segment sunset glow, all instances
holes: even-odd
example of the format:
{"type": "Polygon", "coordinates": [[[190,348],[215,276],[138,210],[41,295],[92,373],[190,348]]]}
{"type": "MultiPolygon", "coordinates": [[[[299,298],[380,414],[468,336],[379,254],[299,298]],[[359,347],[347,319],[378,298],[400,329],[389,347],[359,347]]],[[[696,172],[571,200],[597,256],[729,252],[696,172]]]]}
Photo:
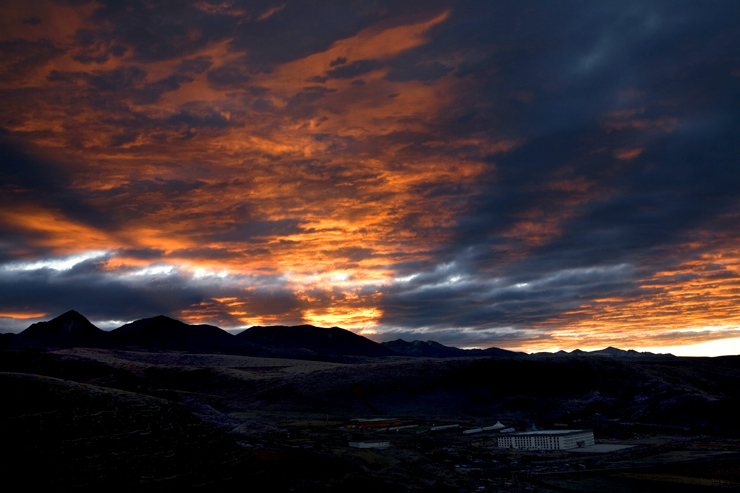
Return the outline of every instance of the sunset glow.
{"type": "Polygon", "coordinates": [[[500,347],[530,352],[580,348],[670,348],[677,353],[737,354],[740,333],[740,144],[737,136],[740,102],[740,37],[731,3],[707,6],[661,2],[588,2],[563,6],[501,2],[329,2],[211,1],[181,2],[12,0],[0,6],[0,161],[0,330],[17,332],[36,319],[75,308],[93,321],[128,320],[161,314],[235,330],[253,325],[341,326],[379,341],[398,338],[434,340],[459,347],[500,347]]]}

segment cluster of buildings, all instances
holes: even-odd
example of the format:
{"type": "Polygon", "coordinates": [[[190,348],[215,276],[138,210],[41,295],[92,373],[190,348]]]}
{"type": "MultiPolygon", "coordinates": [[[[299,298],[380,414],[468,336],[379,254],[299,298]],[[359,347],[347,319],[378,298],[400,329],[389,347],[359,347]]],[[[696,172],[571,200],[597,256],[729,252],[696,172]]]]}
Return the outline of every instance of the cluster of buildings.
{"type": "MultiPolygon", "coordinates": [[[[462,434],[473,434],[488,431],[497,432],[497,440],[499,448],[530,450],[566,450],[587,447],[595,445],[594,435],[592,430],[579,429],[575,430],[543,430],[523,432],[517,432],[512,428],[508,428],[499,422],[492,426],[464,430],[462,434]]],[[[373,419],[354,419],[346,426],[350,428],[379,429],[390,431],[396,431],[406,428],[416,428],[416,425],[402,426],[399,418],[377,418],[373,419]]],[[[390,446],[389,442],[357,442],[350,442],[350,447],[363,448],[386,448],[390,446]]],[[[449,425],[433,426],[428,430],[432,432],[441,431],[450,431],[460,427],[459,423],[449,425]]]]}
{"type": "Polygon", "coordinates": [[[586,447],[595,445],[594,435],[592,430],[539,430],[541,431],[520,432],[501,434],[498,438],[498,448],[506,448],[536,450],[563,450],[586,447]]]}

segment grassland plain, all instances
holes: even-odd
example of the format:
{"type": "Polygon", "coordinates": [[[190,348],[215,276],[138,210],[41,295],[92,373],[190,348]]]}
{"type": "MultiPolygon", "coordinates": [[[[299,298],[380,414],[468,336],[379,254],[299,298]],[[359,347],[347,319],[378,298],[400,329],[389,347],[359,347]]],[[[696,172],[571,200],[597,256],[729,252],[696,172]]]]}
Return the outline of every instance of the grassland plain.
{"type": "Polygon", "coordinates": [[[116,483],[126,490],[155,489],[162,491],[181,489],[279,491],[370,490],[380,488],[390,491],[473,491],[479,488],[589,491],[596,483],[628,488],[679,485],[697,490],[737,486],[738,396],[740,392],[740,358],[681,358],[629,361],[606,357],[537,358],[509,357],[450,358],[446,359],[394,357],[355,359],[355,363],[183,352],[71,348],[56,351],[7,350],[0,359],[0,381],[7,402],[0,412],[0,429],[13,456],[3,462],[7,477],[23,478],[30,484],[89,490],[116,483]],[[460,424],[462,428],[491,424],[498,420],[521,429],[559,425],[595,428],[600,442],[633,444],[631,449],[613,454],[581,455],[500,450],[494,434],[462,435],[459,429],[437,434],[429,431],[432,424],[460,424]],[[396,431],[350,429],[345,426],[354,417],[392,417],[411,427],[396,431]],[[392,445],[388,450],[351,450],[347,443],[354,440],[388,440],[392,445]],[[663,462],[650,461],[671,452],[663,462]]]}

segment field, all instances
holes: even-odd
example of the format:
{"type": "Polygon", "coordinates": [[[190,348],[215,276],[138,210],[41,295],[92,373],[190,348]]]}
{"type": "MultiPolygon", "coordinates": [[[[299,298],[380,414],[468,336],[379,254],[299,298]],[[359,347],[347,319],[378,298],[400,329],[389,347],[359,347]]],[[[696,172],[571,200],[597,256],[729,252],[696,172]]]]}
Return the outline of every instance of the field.
{"type": "Polygon", "coordinates": [[[15,451],[4,463],[4,477],[32,485],[91,490],[115,483],[125,490],[169,490],[336,491],[595,491],[706,491],[740,487],[740,436],[734,420],[740,372],[735,359],[627,362],[604,358],[545,359],[499,358],[367,358],[348,363],[211,354],[75,348],[55,351],[5,351],[0,356],[0,384],[6,397],[0,420],[6,450],[15,451]],[[593,428],[599,444],[628,445],[606,453],[516,451],[498,448],[496,431],[463,435],[463,430],[492,425],[498,421],[521,430],[552,427],[593,428]],[[400,429],[350,428],[352,418],[397,418],[400,429]],[[355,442],[390,442],[387,449],[356,449],[348,443],[355,442]],[[448,424],[459,425],[440,432],[431,428],[448,424]]]}

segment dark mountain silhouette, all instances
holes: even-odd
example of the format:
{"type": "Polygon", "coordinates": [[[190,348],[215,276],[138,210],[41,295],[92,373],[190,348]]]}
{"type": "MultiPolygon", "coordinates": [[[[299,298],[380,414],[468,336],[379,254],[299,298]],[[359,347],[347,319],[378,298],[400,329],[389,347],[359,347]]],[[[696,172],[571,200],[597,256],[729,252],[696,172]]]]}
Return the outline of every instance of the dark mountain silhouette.
{"type": "Polygon", "coordinates": [[[192,325],[161,315],[155,317],[138,320],[124,325],[114,330],[110,334],[112,340],[119,346],[133,346],[147,348],[193,351],[199,352],[213,350],[228,351],[234,344],[234,336],[217,327],[209,325],[192,325]]]}
{"type": "Polygon", "coordinates": [[[525,353],[511,351],[493,347],[485,349],[462,349],[443,345],[435,341],[421,341],[417,340],[409,342],[401,339],[382,343],[382,345],[401,355],[419,357],[433,357],[437,358],[456,357],[483,356],[526,356],[525,353]]]}
{"type": "Polygon", "coordinates": [[[607,356],[625,358],[629,358],[649,356],[656,356],[656,353],[646,352],[639,352],[631,349],[629,350],[623,350],[611,346],[601,350],[591,351],[587,354],[598,356],[607,356]]]}
{"type": "Polygon", "coordinates": [[[326,328],[317,327],[310,325],[302,325],[300,326],[254,326],[238,334],[236,338],[239,342],[257,346],[267,347],[287,351],[298,356],[309,356],[313,355],[326,356],[339,356],[343,355],[358,356],[389,356],[395,354],[391,350],[364,337],[338,327],[326,328]]]}
{"type": "Polygon", "coordinates": [[[11,333],[2,333],[0,336],[0,348],[6,348],[10,347],[14,345],[17,338],[17,334],[11,333]]]}
{"type": "MultiPolygon", "coordinates": [[[[397,356],[444,358],[480,356],[507,357],[531,355],[493,347],[486,349],[463,349],[446,346],[435,341],[407,341],[400,339],[379,344],[355,333],[337,327],[323,328],[310,325],[292,326],[255,326],[234,336],[218,327],[210,325],[191,325],[166,316],[158,316],[139,320],[124,325],[110,332],[102,331],[76,311],[70,311],[49,321],[35,323],[19,334],[1,334],[0,347],[21,348],[118,347],[199,352],[214,352],[271,357],[304,358],[370,357],[397,356]]],[[[577,349],[570,352],[536,353],[530,356],[541,357],[659,358],[676,356],[607,347],[601,350],[587,352],[577,349]]]]}
{"type": "Polygon", "coordinates": [[[578,349],[568,352],[561,350],[554,353],[546,352],[534,353],[533,356],[542,357],[571,357],[575,356],[582,357],[599,357],[624,358],[675,358],[673,354],[665,353],[640,352],[633,350],[623,350],[611,346],[600,350],[586,351],[578,349]]]}
{"type": "Polygon", "coordinates": [[[479,354],[486,356],[527,356],[527,353],[512,351],[494,347],[484,349],[475,349],[467,350],[473,355],[479,354]]]}
{"type": "Polygon", "coordinates": [[[40,322],[33,324],[15,337],[12,344],[28,347],[92,347],[105,346],[108,341],[108,334],[94,325],[78,312],[71,310],[49,321],[40,322]]]}
{"type": "Polygon", "coordinates": [[[452,347],[448,347],[434,341],[425,341],[415,340],[410,342],[402,339],[380,343],[385,347],[401,355],[419,357],[446,357],[463,356],[465,352],[464,350],[452,347]]]}

